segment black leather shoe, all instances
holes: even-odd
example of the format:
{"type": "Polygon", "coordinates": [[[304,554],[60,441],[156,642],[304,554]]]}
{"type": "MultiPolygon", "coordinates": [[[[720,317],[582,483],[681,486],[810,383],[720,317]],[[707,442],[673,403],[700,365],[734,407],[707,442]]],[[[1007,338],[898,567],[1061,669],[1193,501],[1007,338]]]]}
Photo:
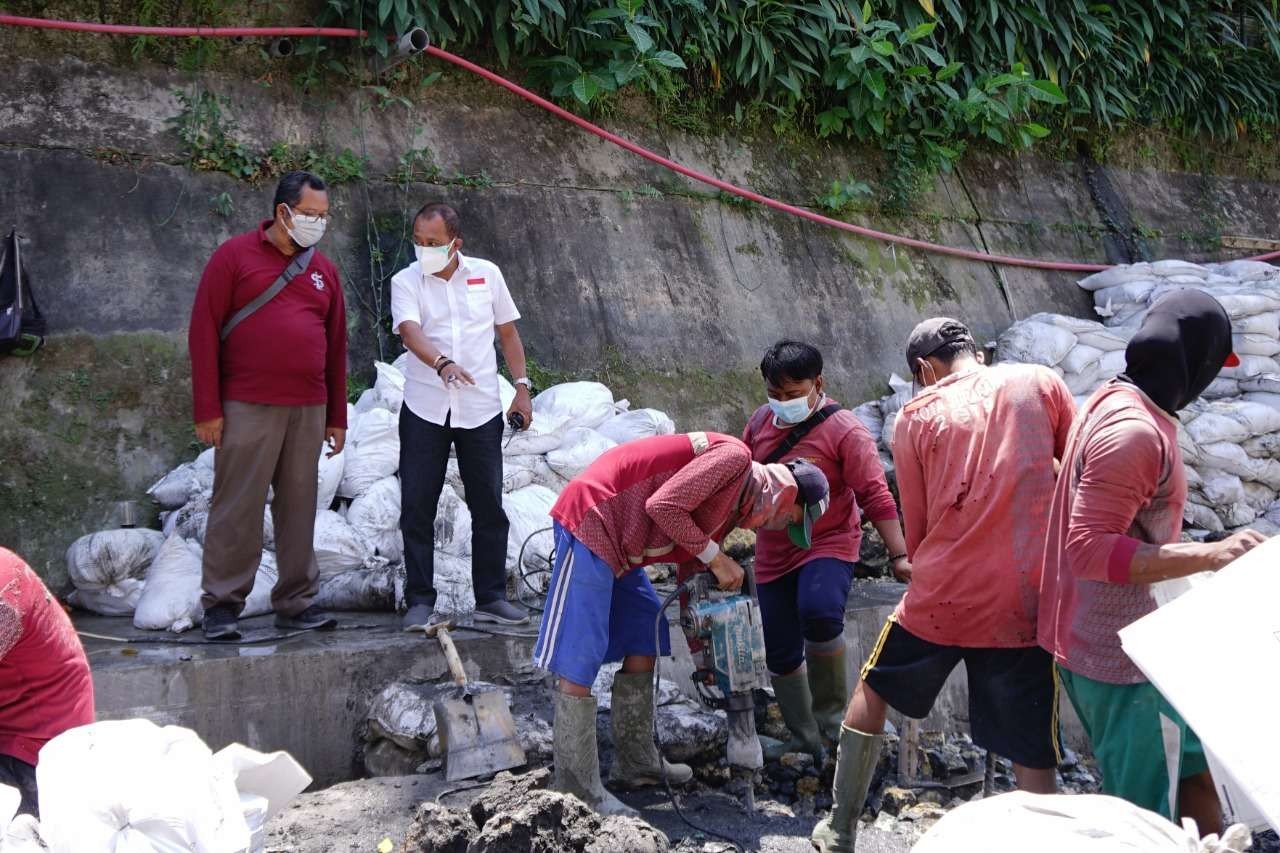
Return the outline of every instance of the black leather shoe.
{"type": "Polygon", "coordinates": [[[216,605],[205,611],[203,617],[203,630],[205,638],[211,640],[232,640],[239,639],[241,635],[238,629],[237,615],[226,605],[216,605]]]}

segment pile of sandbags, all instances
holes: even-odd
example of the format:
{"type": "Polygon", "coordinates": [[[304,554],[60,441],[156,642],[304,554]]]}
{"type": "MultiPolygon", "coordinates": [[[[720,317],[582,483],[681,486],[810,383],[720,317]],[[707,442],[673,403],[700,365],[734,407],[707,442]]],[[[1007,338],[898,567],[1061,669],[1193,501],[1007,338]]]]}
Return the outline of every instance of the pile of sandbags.
{"type": "MultiPolygon", "coordinates": [[[[1249,260],[1204,266],[1172,260],[1110,268],[1081,280],[1080,286],[1094,294],[1095,309],[1105,323],[1046,313],[1037,314],[1014,324],[997,339],[996,358],[1001,363],[1035,363],[1050,367],[1061,376],[1079,404],[1125,369],[1125,349],[1155,299],[1173,290],[1188,288],[1205,290],[1220,301],[1232,319],[1234,348],[1242,364],[1224,370],[1203,395],[1180,414],[1179,438],[1189,484],[1189,500],[1184,517],[1195,536],[1248,526],[1272,536],[1280,530],[1280,268],[1249,260]]],[[[888,454],[897,411],[910,398],[911,384],[894,375],[890,380],[891,394],[853,410],[879,439],[882,457],[888,454]]]]}
{"type": "MultiPolygon", "coordinates": [[[[318,493],[314,545],[322,582],[317,605],[332,610],[389,610],[403,605],[404,541],[400,527],[399,418],[404,386],[403,357],[394,364],[376,363],[377,380],[349,409],[345,451],[329,459],[325,448],[317,462],[318,493]]],[[[71,601],[83,608],[110,615],[133,615],[137,628],[181,631],[200,624],[200,563],[212,492],[215,451],[210,449],[165,475],[147,491],[161,508],[162,530],[110,530],[78,539],[67,552],[68,567],[76,590],[71,601]]],[[[610,447],[645,437],[675,433],[675,425],[664,413],[649,409],[631,410],[628,400],[616,401],[608,387],[591,381],[555,385],[533,398],[534,420],[529,430],[503,436],[503,504],[510,521],[506,562],[509,594],[515,595],[523,586],[520,562],[522,549],[525,571],[547,567],[552,551],[550,508],[567,483],[610,447]]],[[[437,608],[462,614],[474,608],[471,574],[471,517],[465,502],[465,488],[456,458],[449,458],[434,527],[437,608]]],[[[264,514],[262,563],[244,615],[270,612],[270,591],[276,578],[274,533],[270,505],[264,514]]],[[[514,400],[515,388],[500,378],[503,410],[514,400]]]]}

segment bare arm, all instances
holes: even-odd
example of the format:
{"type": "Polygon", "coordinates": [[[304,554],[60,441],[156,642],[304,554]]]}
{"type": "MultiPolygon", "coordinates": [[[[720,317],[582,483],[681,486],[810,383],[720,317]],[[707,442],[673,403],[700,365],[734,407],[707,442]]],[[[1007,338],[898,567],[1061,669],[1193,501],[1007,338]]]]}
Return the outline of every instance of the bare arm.
{"type": "Polygon", "coordinates": [[[1266,540],[1264,535],[1253,530],[1244,530],[1216,543],[1180,543],[1161,545],[1143,544],[1138,546],[1129,565],[1129,583],[1149,583],[1174,578],[1183,577],[1205,571],[1217,571],[1266,540]]]}
{"type": "Polygon", "coordinates": [[[891,561],[890,567],[899,581],[908,582],[911,576],[911,565],[906,556],[907,549],[904,536],[898,518],[873,521],[872,523],[884,542],[890,557],[899,557],[899,559],[891,561]]]}
{"type": "MultiPolygon", "coordinates": [[[[496,327],[504,359],[511,373],[513,380],[527,377],[526,358],[522,342],[514,321],[506,323],[498,324],[496,327]]],[[[516,396],[507,414],[509,418],[512,412],[517,412],[522,416],[525,430],[532,424],[533,416],[530,392],[528,386],[516,384],[516,396]]]]}
{"type": "MultiPolygon", "coordinates": [[[[442,353],[432,344],[418,322],[406,319],[400,323],[397,329],[407,349],[426,364],[434,369],[442,354],[447,358],[447,354],[442,353]]],[[[447,363],[440,371],[441,377],[445,382],[456,381],[469,385],[476,385],[475,381],[464,368],[456,363],[447,363]]]]}

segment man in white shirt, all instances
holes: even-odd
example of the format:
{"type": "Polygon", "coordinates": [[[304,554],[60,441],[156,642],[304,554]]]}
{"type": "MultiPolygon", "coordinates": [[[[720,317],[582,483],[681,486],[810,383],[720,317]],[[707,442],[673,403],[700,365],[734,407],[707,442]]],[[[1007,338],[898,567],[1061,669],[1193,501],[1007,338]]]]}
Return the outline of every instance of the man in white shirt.
{"type": "Polygon", "coordinates": [[[426,204],[414,218],[413,237],[417,261],[394,276],[391,285],[392,326],[410,352],[400,419],[402,500],[401,523],[404,538],[406,575],[404,630],[423,629],[436,620],[433,578],[434,522],[452,445],[456,453],[472,523],[472,575],[476,605],[475,620],[514,625],[528,622],[527,612],[507,600],[505,564],[509,522],[502,505],[502,438],[504,426],[494,345],[495,328],[518,393],[506,416],[520,415],[523,430],[532,423],[531,389],[526,375],[525,355],[515,322],[520,317],[499,267],[489,261],[463,256],[458,214],[446,204],[426,204]]]}

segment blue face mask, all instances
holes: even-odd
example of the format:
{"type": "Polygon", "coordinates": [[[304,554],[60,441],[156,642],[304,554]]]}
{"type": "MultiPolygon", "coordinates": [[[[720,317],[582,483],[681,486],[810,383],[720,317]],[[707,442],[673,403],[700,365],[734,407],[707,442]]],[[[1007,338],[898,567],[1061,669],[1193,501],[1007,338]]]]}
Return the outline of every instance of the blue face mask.
{"type": "Polygon", "coordinates": [[[814,405],[810,403],[810,398],[807,396],[785,401],[781,401],[768,397],[768,404],[779,422],[789,424],[797,424],[806,420],[813,411],[814,405]]]}

